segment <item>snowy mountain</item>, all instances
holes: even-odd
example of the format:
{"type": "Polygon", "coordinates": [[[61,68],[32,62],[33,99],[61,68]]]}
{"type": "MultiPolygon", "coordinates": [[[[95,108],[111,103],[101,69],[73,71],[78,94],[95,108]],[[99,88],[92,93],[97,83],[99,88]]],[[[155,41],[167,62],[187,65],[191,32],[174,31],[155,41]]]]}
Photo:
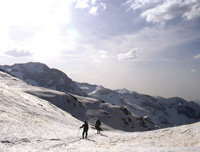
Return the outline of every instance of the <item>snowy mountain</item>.
{"type": "Polygon", "coordinates": [[[123,89],[113,90],[105,88],[102,86],[92,85],[85,83],[80,83],[76,82],[79,87],[86,93],[91,97],[98,99],[117,105],[126,107],[130,112],[134,114],[142,117],[149,118],[155,123],[164,128],[169,127],[192,123],[200,121],[200,106],[197,104],[193,102],[188,102],[182,99],[177,97],[166,99],[167,98],[157,97],[153,97],[148,95],[140,94],[136,92],[132,92],[126,89],[123,89]]]}
{"type": "MultiPolygon", "coordinates": [[[[25,152],[29,151],[34,152],[63,152],[67,151],[78,152],[90,152],[94,151],[99,152],[109,152],[130,151],[139,152],[143,151],[147,152],[156,151],[172,151],[176,152],[183,151],[200,151],[200,123],[178,127],[176,127],[145,132],[133,132],[135,133],[117,131],[112,128],[103,131],[102,134],[96,134],[96,131],[90,126],[88,134],[88,139],[80,140],[82,132],[79,128],[83,123],[74,117],[69,113],[62,110],[48,101],[40,98],[40,97],[52,100],[56,98],[58,99],[62,108],[75,109],[74,114],[78,114],[80,110],[75,111],[79,105],[83,112],[80,117],[84,118],[84,117],[92,119],[91,114],[96,115],[96,113],[103,112],[102,115],[105,111],[113,118],[116,113],[118,117],[131,117],[131,121],[135,121],[134,116],[129,114],[126,110],[118,110],[122,107],[112,105],[98,100],[85,97],[75,96],[66,93],[39,87],[32,86],[4,72],[0,72],[0,129],[0,151],[5,152],[12,152],[16,151],[25,152]],[[92,103],[93,103],[93,111],[89,111],[86,105],[92,103]],[[95,104],[99,108],[102,110],[95,109],[95,104]]],[[[116,126],[121,124],[111,117],[109,120],[116,126]]],[[[143,129],[145,128],[138,123],[134,122],[135,127],[143,129]]],[[[105,128],[106,124],[105,122],[102,127],[105,128]]]]}
{"type": "Polygon", "coordinates": [[[6,65],[2,66],[0,66],[0,68],[6,71],[7,71],[18,78],[23,80],[32,85],[37,86],[48,88],[64,92],[67,92],[79,95],[87,95],[78,87],[77,87],[75,83],[64,73],[63,72],[56,69],[51,69],[47,66],[44,64],[40,63],[28,62],[30,63],[20,64],[15,64],[11,66],[6,65]]]}
{"type": "MultiPolygon", "coordinates": [[[[82,96],[88,96],[96,99],[89,98],[90,102],[84,103],[86,107],[93,109],[94,102],[97,104],[96,109],[104,107],[104,102],[106,102],[106,105],[113,106],[123,107],[122,110],[124,109],[139,119],[140,119],[152,122],[163,128],[175,126],[192,123],[200,121],[200,106],[193,102],[188,102],[182,99],[177,97],[168,99],[160,97],[153,97],[148,95],[140,94],[136,92],[125,89],[112,90],[98,85],[93,85],[86,83],[80,83],[72,81],[67,75],[60,71],[56,69],[51,69],[44,64],[40,63],[34,63],[30,62],[25,64],[16,64],[12,66],[0,66],[4,70],[21,79],[33,85],[47,88],[52,89],[63,92],[68,93],[77,94],[73,96],[76,102],[80,100],[86,101],[82,96]]],[[[76,117],[76,112],[72,111],[73,108],[67,108],[57,101],[61,99],[66,100],[66,95],[58,95],[53,92],[51,98],[48,97],[49,102],[50,101],[62,109],[69,112],[76,117]]],[[[131,125],[133,122],[128,118],[119,118],[123,120],[125,125],[130,124],[129,128],[124,129],[127,130],[132,131],[131,125]]],[[[29,93],[36,95],[43,99],[47,99],[46,94],[49,94],[44,92],[40,93],[30,92],[29,93]]],[[[77,112],[81,106],[77,103],[71,103],[71,106],[73,107],[73,104],[78,105],[77,112]]],[[[108,112],[99,112],[97,116],[103,116],[103,114],[108,112]]],[[[108,121],[108,126],[111,125],[112,121],[108,121]]],[[[83,113],[90,114],[89,110],[83,113]]],[[[116,128],[122,130],[124,127],[120,128],[116,128]]],[[[82,120],[86,118],[79,118],[82,120]]]]}
{"type": "Polygon", "coordinates": [[[39,98],[47,101],[53,104],[59,108],[69,113],[76,118],[82,121],[87,120],[89,123],[94,125],[96,120],[99,118],[102,121],[104,129],[116,129],[126,131],[142,131],[153,130],[159,128],[152,122],[142,117],[139,117],[130,113],[126,108],[122,106],[118,106],[107,103],[103,101],[87,97],[80,96],[48,89],[44,88],[36,87],[30,85],[4,72],[0,72],[0,82],[4,85],[8,85],[14,89],[19,90],[32,95],[39,98]]]}

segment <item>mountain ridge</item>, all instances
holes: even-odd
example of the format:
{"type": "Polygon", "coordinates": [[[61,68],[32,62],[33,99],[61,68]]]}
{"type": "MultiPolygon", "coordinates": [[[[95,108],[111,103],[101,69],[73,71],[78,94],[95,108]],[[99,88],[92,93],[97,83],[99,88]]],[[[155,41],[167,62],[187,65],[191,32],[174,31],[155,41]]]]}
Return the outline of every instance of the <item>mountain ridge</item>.
{"type": "Polygon", "coordinates": [[[77,95],[94,98],[103,102],[106,102],[117,106],[121,106],[127,109],[131,113],[135,115],[139,118],[146,118],[146,120],[150,120],[154,123],[163,128],[176,126],[179,125],[188,124],[196,122],[200,120],[200,106],[193,102],[189,102],[181,98],[177,97],[168,98],[158,97],[153,97],[149,95],[141,94],[134,91],[130,91],[124,88],[122,89],[112,90],[104,87],[100,85],[92,85],[88,83],[82,83],[76,82],[69,78],[63,85],[62,82],[62,76],[68,78],[66,74],[56,69],[52,69],[48,68],[45,64],[37,63],[31,63],[33,62],[25,64],[16,64],[12,66],[0,66],[0,67],[14,75],[19,78],[27,82],[37,86],[43,87],[77,95]],[[43,76],[46,81],[44,83],[40,83],[40,76],[38,79],[34,79],[31,76],[35,74],[35,73],[43,76]],[[65,85],[69,86],[65,91],[60,87],[54,87],[59,84],[60,86],[65,85]],[[53,72],[53,76],[48,77],[50,74],[51,76],[53,72]],[[36,70],[32,70],[33,67],[36,70]],[[43,72],[47,70],[49,72],[43,72]],[[50,83],[52,85],[47,85],[50,83]]]}
{"type": "Polygon", "coordinates": [[[164,98],[162,97],[153,97],[149,95],[141,94],[134,91],[130,91],[126,89],[121,89],[113,90],[96,85],[92,85],[85,83],[80,83],[76,82],[78,86],[90,96],[94,98],[102,100],[116,105],[125,106],[130,112],[142,117],[148,117],[155,123],[164,128],[166,127],[170,127],[190,123],[198,122],[200,119],[200,106],[196,103],[191,101],[187,101],[179,97],[164,98]],[[91,89],[86,89],[89,88],[91,89]]]}
{"type": "MultiPolygon", "coordinates": [[[[90,125],[94,125],[97,119],[101,119],[103,129],[106,130],[108,129],[111,130],[115,129],[129,132],[136,131],[141,131],[154,130],[158,128],[154,123],[148,121],[141,117],[131,114],[125,107],[113,105],[109,103],[99,100],[88,97],[84,97],[58,91],[40,87],[30,85],[19,79],[7,74],[7,73],[0,72],[0,83],[3,87],[6,86],[12,90],[16,95],[18,91],[19,97],[24,97],[20,94],[24,94],[24,96],[27,94],[31,95],[46,102],[48,101],[51,105],[55,105],[56,107],[66,112],[71,115],[75,118],[81,121],[87,120],[90,125]]],[[[41,100],[41,105],[39,102],[38,104],[42,106],[42,102],[41,100]]],[[[32,107],[27,107],[30,108],[32,107]]]]}
{"type": "MultiPolygon", "coordinates": [[[[36,93],[42,94],[48,97],[51,97],[55,94],[66,94],[66,93],[30,85],[19,79],[4,72],[0,72],[0,114],[1,114],[0,121],[1,130],[0,131],[0,150],[6,152],[21,151],[51,151],[56,152],[75,151],[73,152],[82,151],[90,152],[93,151],[99,152],[106,151],[118,152],[119,151],[135,151],[139,152],[144,151],[200,151],[200,143],[199,141],[200,137],[199,133],[200,129],[200,122],[188,125],[142,132],[128,132],[118,131],[114,129],[112,130],[105,130],[100,134],[96,134],[96,132],[90,124],[87,139],[81,139],[82,135],[80,127],[83,123],[75,118],[69,113],[66,112],[55,106],[48,101],[25,92],[28,91],[32,91],[36,93]]],[[[87,101],[89,97],[85,97],[83,98],[79,96],[77,99],[82,101],[85,100],[87,101]]],[[[71,103],[73,103],[75,99],[71,99],[71,103]]],[[[91,98],[90,98],[90,100],[96,100],[91,98]]],[[[113,122],[116,126],[116,122],[113,122]]],[[[98,101],[99,103],[103,101],[98,101]]]]}
{"type": "Polygon", "coordinates": [[[16,77],[23,80],[28,83],[32,85],[37,86],[48,88],[60,91],[72,93],[79,95],[86,96],[86,94],[78,87],[76,85],[65,73],[57,69],[51,68],[53,69],[50,68],[46,65],[42,63],[36,62],[30,62],[23,64],[24,63],[19,64],[15,64],[11,66],[9,65],[0,66],[0,68],[6,71],[7,71],[16,77]]]}

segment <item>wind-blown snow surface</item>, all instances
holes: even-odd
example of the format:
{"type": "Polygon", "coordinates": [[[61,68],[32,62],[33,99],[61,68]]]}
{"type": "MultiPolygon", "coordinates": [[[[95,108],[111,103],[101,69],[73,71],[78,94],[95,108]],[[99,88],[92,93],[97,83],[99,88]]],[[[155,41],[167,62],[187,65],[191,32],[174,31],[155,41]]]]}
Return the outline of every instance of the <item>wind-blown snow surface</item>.
{"type": "MultiPolygon", "coordinates": [[[[96,134],[96,131],[91,128],[89,130],[89,134],[88,139],[80,139],[81,135],[79,128],[82,124],[80,121],[48,102],[35,96],[28,94],[22,91],[28,86],[20,80],[1,72],[0,91],[0,151],[5,152],[12,152],[16,151],[25,152],[29,151],[34,152],[43,152],[47,151],[56,152],[72,151],[79,152],[87,151],[91,152],[95,151],[99,152],[106,151],[104,152],[113,151],[132,151],[136,152],[149,151],[149,152],[156,151],[200,151],[200,123],[165,129],[161,129],[154,131],[129,133],[117,131],[116,130],[104,131],[102,135],[96,134]],[[8,86],[12,79],[13,84],[8,86]]],[[[35,90],[42,89],[44,88],[35,88],[35,90]]],[[[34,87],[28,89],[32,89],[34,92],[34,87]]]]}

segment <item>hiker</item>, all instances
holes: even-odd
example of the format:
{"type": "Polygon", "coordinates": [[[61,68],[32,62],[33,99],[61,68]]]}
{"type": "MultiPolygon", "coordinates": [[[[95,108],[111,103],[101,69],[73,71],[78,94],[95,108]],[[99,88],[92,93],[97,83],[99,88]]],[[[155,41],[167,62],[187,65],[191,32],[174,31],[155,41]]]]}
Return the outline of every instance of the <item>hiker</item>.
{"type": "Polygon", "coordinates": [[[85,133],[85,138],[87,138],[88,133],[88,129],[89,129],[87,121],[85,121],[85,123],[79,128],[83,128],[82,138],[84,139],[84,135],[85,133]]]}
{"type": "Polygon", "coordinates": [[[98,119],[96,122],[95,127],[97,130],[97,134],[100,134],[100,131],[102,131],[101,127],[100,129],[101,123],[102,122],[98,119]]]}

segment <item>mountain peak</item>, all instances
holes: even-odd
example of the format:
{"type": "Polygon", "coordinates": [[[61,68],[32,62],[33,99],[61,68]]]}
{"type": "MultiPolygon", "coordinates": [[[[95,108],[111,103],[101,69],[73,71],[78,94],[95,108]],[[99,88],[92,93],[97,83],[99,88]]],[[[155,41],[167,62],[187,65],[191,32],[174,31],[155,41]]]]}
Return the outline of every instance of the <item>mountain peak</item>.
{"type": "Polygon", "coordinates": [[[11,66],[5,65],[7,66],[0,66],[0,68],[4,69],[4,70],[8,71],[13,75],[18,78],[23,80],[30,84],[35,85],[33,86],[38,86],[47,88],[64,92],[66,92],[74,94],[86,96],[86,94],[69,78],[66,74],[59,70],[50,68],[46,65],[42,63],[36,62],[27,62],[29,63],[25,63],[15,64],[11,66]]]}
{"type": "Polygon", "coordinates": [[[30,72],[33,73],[37,72],[38,73],[43,72],[45,70],[49,69],[49,67],[42,63],[38,62],[30,62],[23,64],[24,63],[19,64],[15,64],[12,66],[14,70],[20,70],[25,69],[25,70],[30,72]]]}
{"type": "Polygon", "coordinates": [[[116,89],[115,91],[121,94],[125,94],[130,93],[132,92],[126,89],[127,88],[123,88],[121,89],[116,89]]]}

